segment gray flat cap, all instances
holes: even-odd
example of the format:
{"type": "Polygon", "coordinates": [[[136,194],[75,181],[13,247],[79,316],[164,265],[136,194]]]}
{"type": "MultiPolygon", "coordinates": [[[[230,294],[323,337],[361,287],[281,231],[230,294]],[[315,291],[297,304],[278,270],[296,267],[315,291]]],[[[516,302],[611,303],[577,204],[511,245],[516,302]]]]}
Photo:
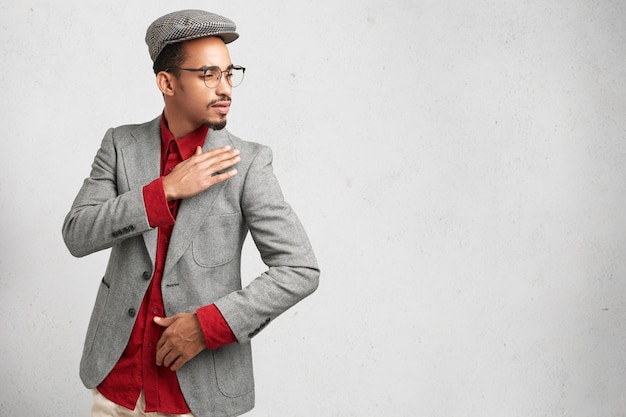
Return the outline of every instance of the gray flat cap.
{"type": "Polygon", "coordinates": [[[236,32],[236,26],[234,22],[222,16],[201,10],[181,10],[163,16],[154,21],[149,27],[147,31],[145,40],[148,46],[151,59],[153,63],[166,45],[198,38],[212,36],[219,36],[226,44],[235,40],[240,36],[236,32]]]}

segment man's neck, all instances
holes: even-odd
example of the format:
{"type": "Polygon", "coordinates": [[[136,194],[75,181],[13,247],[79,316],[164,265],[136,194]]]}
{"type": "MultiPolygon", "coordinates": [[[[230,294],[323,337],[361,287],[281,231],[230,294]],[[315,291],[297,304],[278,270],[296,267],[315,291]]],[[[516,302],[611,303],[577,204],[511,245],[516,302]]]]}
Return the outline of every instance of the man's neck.
{"type": "Polygon", "coordinates": [[[177,140],[195,131],[201,127],[200,125],[194,126],[181,120],[181,118],[177,118],[176,115],[169,111],[166,107],[164,110],[164,114],[167,126],[169,130],[172,134],[176,140],[177,140]]]}

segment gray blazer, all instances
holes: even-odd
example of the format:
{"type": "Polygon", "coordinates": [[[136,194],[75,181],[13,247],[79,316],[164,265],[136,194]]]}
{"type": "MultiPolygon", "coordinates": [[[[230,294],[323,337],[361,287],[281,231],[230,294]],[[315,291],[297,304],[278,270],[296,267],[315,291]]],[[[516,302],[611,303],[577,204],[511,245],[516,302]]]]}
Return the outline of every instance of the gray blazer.
{"type": "MultiPolygon", "coordinates": [[[[320,270],[301,222],[284,199],[272,169],[272,154],[268,147],[240,140],[226,130],[216,131],[210,129],[203,150],[229,145],[240,150],[241,161],[237,165],[238,174],[225,182],[215,185],[204,192],[181,202],[170,242],[162,280],[162,294],[167,316],[194,311],[198,308],[215,302],[239,342],[212,351],[205,350],[178,371],[179,384],[189,407],[196,416],[231,416],[246,412],[255,405],[250,340],[271,321],[317,288],[320,270]],[[242,289],[240,266],[242,245],[249,229],[263,261],[269,268],[242,289]]],[[[97,387],[114,366],[125,349],[139,308],[153,273],[158,231],[149,226],[141,188],[159,176],[161,138],[158,118],[146,124],[124,126],[107,131],[92,166],[91,174],[84,182],[64,222],[63,237],[71,255],[79,257],[111,247],[110,261],[100,284],[87,333],[80,366],[80,377],[87,388],[97,387]]]]}

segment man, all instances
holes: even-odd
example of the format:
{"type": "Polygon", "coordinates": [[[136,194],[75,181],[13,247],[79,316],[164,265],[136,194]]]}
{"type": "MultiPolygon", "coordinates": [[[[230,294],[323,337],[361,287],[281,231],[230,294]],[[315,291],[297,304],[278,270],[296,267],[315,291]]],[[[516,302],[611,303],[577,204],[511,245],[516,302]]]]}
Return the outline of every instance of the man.
{"type": "Polygon", "coordinates": [[[148,29],[146,37],[158,86],[166,103],[161,117],[144,124],[118,127],[107,132],[96,155],[89,178],[85,180],[63,224],[63,236],[70,253],[78,257],[111,247],[110,259],[99,288],[89,325],[80,367],[81,381],[94,392],[93,416],[160,415],[235,416],[255,406],[250,341],[264,326],[317,288],[319,272],[311,246],[299,220],[284,199],[272,170],[272,152],[265,146],[240,140],[225,129],[233,88],[243,79],[244,68],[232,64],[226,44],[238,38],[235,24],[228,19],[205,11],[183,10],[158,18],[148,29]],[[268,270],[242,289],[240,273],[241,248],[249,230],[268,270]]]}

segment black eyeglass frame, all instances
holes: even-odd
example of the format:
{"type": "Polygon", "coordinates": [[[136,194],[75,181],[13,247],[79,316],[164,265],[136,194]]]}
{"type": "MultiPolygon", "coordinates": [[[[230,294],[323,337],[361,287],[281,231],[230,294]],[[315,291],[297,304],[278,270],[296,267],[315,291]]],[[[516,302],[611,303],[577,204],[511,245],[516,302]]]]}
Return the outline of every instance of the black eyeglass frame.
{"type": "Polygon", "coordinates": [[[166,72],[170,72],[172,70],[182,70],[192,72],[203,72],[203,79],[204,83],[207,88],[213,89],[217,87],[221,81],[223,74],[226,73],[227,75],[226,80],[230,86],[234,88],[242,84],[245,77],[245,67],[237,65],[230,65],[226,70],[222,70],[216,66],[204,66],[200,68],[169,67],[163,70],[166,72]],[[208,71],[215,71],[213,70],[219,71],[220,75],[218,76],[214,86],[209,86],[206,82],[207,80],[206,76],[208,71]],[[232,79],[228,77],[228,73],[234,70],[242,72],[242,76],[241,80],[238,84],[234,85],[232,83],[232,79]]]}

